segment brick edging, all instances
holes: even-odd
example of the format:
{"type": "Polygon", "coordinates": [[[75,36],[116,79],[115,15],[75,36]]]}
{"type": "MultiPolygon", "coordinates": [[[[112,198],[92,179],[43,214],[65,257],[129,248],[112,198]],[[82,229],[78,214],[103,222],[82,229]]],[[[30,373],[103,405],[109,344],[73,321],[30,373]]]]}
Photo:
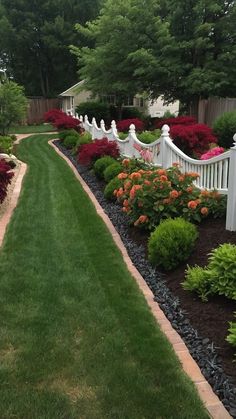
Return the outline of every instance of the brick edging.
{"type": "Polygon", "coordinates": [[[232,418],[220,400],[202,374],[199,367],[192,357],[183,340],[173,327],[159,306],[157,302],[154,301],[154,296],[152,292],[141,275],[133,264],[121,239],[110,219],[105,213],[92,192],[86,183],[82,178],[70,160],[53,144],[53,140],[47,142],[52,146],[59,156],[64,159],[72,170],[76,177],[94,205],[97,213],[102,219],[111,233],[114,241],[121,253],[129,271],[137,283],[145,298],[147,303],[151,310],[160,328],[172,346],[182,365],[184,371],[194,383],[197,389],[198,393],[206,408],[211,418],[216,419],[228,419],[232,418]]]}
{"type": "Polygon", "coordinates": [[[17,205],[21,190],[22,186],[22,182],[27,169],[27,165],[24,163],[18,160],[20,162],[20,166],[18,174],[15,175],[17,176],[13,190],[11,193],[10,201],[6,208],[6,209],[3,215],[0,220],[0,247],[2,245],[6,230],[8,224],[11,218],[15,208],[17,205]]]}

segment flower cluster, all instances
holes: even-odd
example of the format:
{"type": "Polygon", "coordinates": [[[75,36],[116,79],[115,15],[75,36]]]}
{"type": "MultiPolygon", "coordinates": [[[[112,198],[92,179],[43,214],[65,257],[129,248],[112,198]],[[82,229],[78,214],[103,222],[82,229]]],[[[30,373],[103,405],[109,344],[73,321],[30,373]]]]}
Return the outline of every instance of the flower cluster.
{"type": "Polygon", "coordinates": [[[127,119],[121,120],[117,122],[117,130],[121,132],[125,132],[129,131],[130,125],[133,124],[135,125],[136,131],[138,131],[140,132],[144,130],[144,124],[141,120],[137,118],[132,118],[134,119],[127,119]]]}
{"type": "Polygon", "coordinates": [[[119,151],[117,143],[114,141],[108,141],[107,137],[100,140],[96,139],[95,139],[93,143],[85,144],[79,146],[78,151],[78,162],[83,165],[89,165],[91,164],[101,157],[106,156],[110,156],[114,158],[118,158],[119,156],[119,151]]]}
{"type": "Polygon", "coordinates": [[[79,132],[81,132],[82,131],[80,125],[81,123],[79,119],[73,117],[58,109],[52,109],[44,114],[44,118],[45,122],[51,122],[58,130],[73,129],[79,132]]]}
{"type": "Polygon", "coordinates": [[[175,125],[182,125],[184,126],[193,125],[197,123],[196,119],[194,117],[186,116],[179,116],[181,117],[166,118],[162,118],[156,121],[155,126],[156,128],[160,129],[165,124],[169,125],[171,127],[175,125]]]}
{"type": "Polygon", "coordinates": [[[11,168],[9,164],[3,159],[1,159],[0,162],[0,203],[2,203],[5,198],[6,197],[8,184],[11,182],[11,178],[13,177],[13,173],[11,172],[11,168]]]}
{"type": "Polygon", "coordinates": [[[205,152],[209,150],[210,143],[217,143],[217,139],[213,134],[211,129],[207,125],[201,124],[194,124],[192,125],[173,125],[170,131],[170,135],[175,145],[188,155],[197,158],[201,156],[205,152]]]}
{"type": "Polygon", "coordinates": [[[130,174],[125,171],[125,166],[128,163],[126,158],[126,164],[123,160],[124,171],[118,175],[118,179],[122,182],[122,186],[118,189],[114,190],[114,194],[123,207],[123,211],[129,215],[131,222],[136,226],[152,229],[159,224],[162,219],[181,216],[188,220],[200,222],[202,219],[211,214],[215,217],[223,215],[225,210],[225,198],[215,191],[200,191],[193,183],[199,175],[192,172],[182,173],[177,165],[165,170],[161,169],[147,170],[141,169],[130,174]]]}
{"type": "Polygon", "coordinates": [[[223,147],[215,147],[211,149],[210,150],[203,154],[202,155],[200,159],[202,160],[206,160],[219,155],[223,153],[225,151],[223,147]]]}

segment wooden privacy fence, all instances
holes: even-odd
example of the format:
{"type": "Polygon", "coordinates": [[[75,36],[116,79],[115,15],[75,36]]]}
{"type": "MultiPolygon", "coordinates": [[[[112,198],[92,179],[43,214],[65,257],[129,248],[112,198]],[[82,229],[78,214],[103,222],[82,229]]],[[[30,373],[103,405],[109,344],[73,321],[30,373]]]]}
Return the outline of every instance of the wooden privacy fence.
{"type": "Polygon", "coordinates": [[[79,118],[84,129],[91,133],[93,139],[101,139],[105,137],[112,141],[116,141],[122,156],[130,158],[142,158],[147,162],[155,166],[167,168],[173,165],[173,163],[179,163],[183,172],[194,172],[199,174],[199,178],[194,182],[199,189],[216,190],[220,193],[228,195],[227,204],[226,230],[236,231],[236,134],[234,136],[234,146],[228,151],[208,160],[198,160],[191,158],[184,153],[174,144],[169,135],[170,129],[168,125],[163,125],[162,130],[161,137],[150,144],[144,144],[137,138],[134,124],[130,125],[129,134],[125,140],[120,140],[115,121],[112,121],[110,130],[106,130],[104,121],[101,120],[99,128],[94,117],[91,124],[86,116],[84,117],[80,116],[79,118]]]}
{"type": "Polygon", "coordinates": [[[60,100],[59,98],[55,98],[49,99],[41,97],[28,97],[27,121],[27,124],[37,124],[43,122],[43,117],[44,113],[51,109],[57,108],[58,110],[60,107],[60,100]]]}
{"type": "Polygon", "coordinates": [[[225,98],[211,97],[208,99],[204,100],[200,100],[199,104],[198,113],[198,122],[200,123],[204,123],[212,127],[215,120],[217,118],[223,114],[223,113],[235,110],[236,112],[236,98],[225,98]]]}

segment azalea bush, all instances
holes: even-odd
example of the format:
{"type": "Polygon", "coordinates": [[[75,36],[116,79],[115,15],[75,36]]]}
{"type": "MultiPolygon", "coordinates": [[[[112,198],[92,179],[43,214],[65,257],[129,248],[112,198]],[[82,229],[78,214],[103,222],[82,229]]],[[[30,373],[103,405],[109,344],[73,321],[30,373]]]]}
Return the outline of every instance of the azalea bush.
{"type": "Polygon", "coordinates": [[[120,154],[118,146],[116,142],[114,141],[108,141],[107,137],[102,139],[101,140],[95,139],[92,143],[79,146],[78,151],[78,162],[83,165],[90,165],[95,162],[95,161],[101,157],[106,156],[110,156],[114,158],[118,158],[120,154]]]}
{"type": "Polygon", "coordinates": [[[137,118],[133,118],[131,119],[126,119],[118,121],[116,125],[117,126],[117,130],[123,132],[128,132],[131,124],[134,124],[136,129],[136,131],[138,131],[140,132],[144,130],[144,122],[137,118]]]}
{"type": "Polygon", "coordinates": [[[64,116],[65,114],[64,112],[59,109],[52,109],[48,111],[44,114],[44,121],[50,123],[56,122],[54,121],[61,118],[60,117],[64,116]]]}
{"type": "MultiPolygon", "coordinates": [[[[118,179],[123,182],[122,186],[114,190],[114,194],[123,207],[123,211],[129,215],[131,223],[136,226],[148,229],[152,229],[159,224],[162,219],[181,216],[190,221],[200,222],[204,218],[210,215],[214,217],[220,217],[225,213],[226,205],[225,197],[214,191],[210,192],[206,190],[202,191],[195,187],[193,183],[199,175],[195,173],[182,173],[177,165],[167,169],[159,169],[149,170],[141,169],[130,174],[125,170],[118,175],[118,179]]],[[[128,165],[126,158],[122,164],[128,165]]]]}
{"type": "Polygon", "coordinates": [[[164,118],[158,119],[155,123],[155,127],[159,129],[161,129],[164,124],[166,124],[170,126],[171,127],[177,125],[187,126],[196,124],[197,122],[195,118],[190,116],[181,116],[179,117],[164,118]]]}
{"type": "Polygon", "coordinates": [[[4,200],[6,196],[7,192],[7,188],[10,182],[11,182],[11,178],[13,177],[13,173],[11,171],[11,166],[3,159],[1,159],[0,162],[0,202],[1,204],[4,200]]]}
{"type": "Polygon", "coordinates": [[[225,151],[223,147],[213,147],[215,148],[211,148],[210,150],[203,154],[202,155],[200,158],[202,160],[206,160],[217,156],[221,154],[225,151]]]}
{"type": "Polygon", "coordinates": [[[214,136],[211,128],[204,124],[193,124],[191,125],[173,125],[170,130],[170,137],[172,138],[175,145],[188,155],[195,158],[199,158],[202,154],[208,151],[211,143],[217,143],[217,138],[214,136]]]}

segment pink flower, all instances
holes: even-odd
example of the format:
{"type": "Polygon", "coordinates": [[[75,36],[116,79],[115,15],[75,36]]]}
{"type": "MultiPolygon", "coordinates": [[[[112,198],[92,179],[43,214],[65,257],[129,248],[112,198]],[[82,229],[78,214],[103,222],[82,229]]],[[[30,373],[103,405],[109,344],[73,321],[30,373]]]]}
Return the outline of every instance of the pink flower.
{"type": "Polygon", "coordinates": [[[224,148],[222,147],[215,147],[211,149],[207,152],[203,154],[202,155],[200,158],[202,160],[206,160],[212,158],[221,154],[224,152],[224,148]]]}

